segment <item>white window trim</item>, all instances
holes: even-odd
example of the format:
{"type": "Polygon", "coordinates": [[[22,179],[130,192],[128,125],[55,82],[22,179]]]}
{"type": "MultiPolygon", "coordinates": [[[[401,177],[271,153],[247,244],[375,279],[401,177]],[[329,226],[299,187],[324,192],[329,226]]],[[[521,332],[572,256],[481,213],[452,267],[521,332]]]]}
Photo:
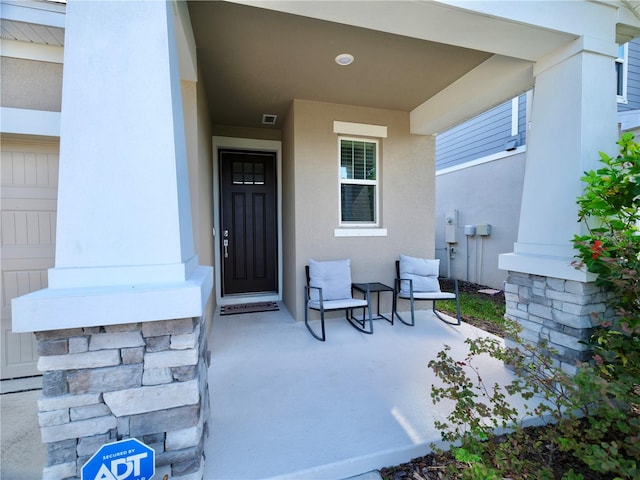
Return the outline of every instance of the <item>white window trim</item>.
{"type": "MultiPolygon", "coordinates": [[[[622,95],[617,95],[617,102],[625,104],[628,103],[627,89],[628,87],[628,45],[626,42],[623,46],[623,58],[618,58],[614,61],[622,65],[622,95]]],[[[616,83],[616,89],[617,87],[617,81],[616,83]]]]}
{"type": "Polygon", "coordinates": [[[338,172],[339,192],[338,211],[339,227],[350,228],[354,227],[359,228],[376,228],[380,226],[379,199],[379,171],[380,143],[378,139],[374,138],[364,138],[344,136],[338,136],[338,172]],[[341,140],[376,143],[376,180],[343,179],[341,173],[341,140]],[[373,185],[375,188],[375,210],[374,212],[375,222],[342,222],[342,210],[341,187],[343,184],[358,185],[373,185]]]}

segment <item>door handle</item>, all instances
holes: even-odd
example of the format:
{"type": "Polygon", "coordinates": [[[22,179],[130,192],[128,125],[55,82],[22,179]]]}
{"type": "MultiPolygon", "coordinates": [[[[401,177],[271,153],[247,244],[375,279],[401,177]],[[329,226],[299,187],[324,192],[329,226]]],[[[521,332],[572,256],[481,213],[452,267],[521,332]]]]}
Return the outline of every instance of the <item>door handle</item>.
{"type": "Polygon", "coordinates": [[[224,253],[224,257],[227,258],[228,258],[228,249],[229,241],[228,239],[229,235],[229,231],[225,229],[223,233],[223,237],[224,237],[223,241],[224,253]]]}

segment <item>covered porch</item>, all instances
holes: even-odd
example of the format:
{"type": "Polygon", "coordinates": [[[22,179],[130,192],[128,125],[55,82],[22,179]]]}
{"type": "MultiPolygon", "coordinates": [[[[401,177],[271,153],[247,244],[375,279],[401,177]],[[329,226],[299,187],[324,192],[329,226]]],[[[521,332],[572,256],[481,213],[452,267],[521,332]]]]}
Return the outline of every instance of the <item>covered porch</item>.
{"type": "MultiPolygon", "coordinates": [[[[438,380],[427,364],[446,345],[451,346],[453,355],[462,359],[466,352],[465,338],[489,334],[468,324],[452,327],[436,319],[429,310],[418,311],[416,327],[408,327],[396,321],[394,326],[383,320],[374,321],[374,335],[360,334],[343,319],[335,318],[327,321],[327,342],[319,342],[310,335],[303,323],[294,321],[282,303],[278,312],[221,316],[216,312],[209,338],[212,360],[208,375],[211,399],[210,433],[204,444],[205,461],[204,479],[341,479],[401,463],[428,453],[430,442],[440,442],[440,434],[434,427],[434,420],[443,420],[450,410],[450,404],[432,404],[430,396],[431,386],[438,380]]],[[[513,374],[500,363],[488,358],[480,366],[485,381],[507,383],[513,374]]]]}

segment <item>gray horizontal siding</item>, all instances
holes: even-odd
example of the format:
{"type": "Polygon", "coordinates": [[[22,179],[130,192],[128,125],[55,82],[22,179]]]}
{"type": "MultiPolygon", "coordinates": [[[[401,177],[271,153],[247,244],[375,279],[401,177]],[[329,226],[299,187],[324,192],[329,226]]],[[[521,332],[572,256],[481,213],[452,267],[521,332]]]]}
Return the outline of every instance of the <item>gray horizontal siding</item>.
{"type": "Polygon", "coordinates": [[[640,108],[640,39],[634,39],[628,44],[627,75],[627,104],[619,103],[618,106],[618,111],[634,110],[640,108]]]}
{"type": "MultiPolygon", "coordinates": [[[[511,136],[511,100],[510,100],[444,132],[436,136],[436,169],[448,168],[457,165],[505,150],[505,143],[511,136]]],[[[526,96],[522,95],[520,100],[519,124],[520,128],[519,132],[524,133],[526,113],[526,96]]]]}

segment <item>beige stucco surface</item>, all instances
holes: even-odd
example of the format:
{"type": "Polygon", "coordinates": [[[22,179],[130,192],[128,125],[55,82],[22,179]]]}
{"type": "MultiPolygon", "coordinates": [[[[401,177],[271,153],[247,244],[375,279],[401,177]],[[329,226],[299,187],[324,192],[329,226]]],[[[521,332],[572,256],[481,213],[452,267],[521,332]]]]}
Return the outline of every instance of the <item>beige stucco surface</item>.
{"type": "MultiPolygon", "coordinates": [[[[352,279],[356,282],[381,281],[392,286],[395,273],[394,262],[400,253],[434,258],[434,164],[435,150],[433,137],[410,135],[409,130],[409,113],[405,112],[347,106],[300,100],[295,100],[289,113],[283,135],[283,199],[285,304],[298,321],[304,318],[303,290],[306,282],[304,268],[309,259],[324,260],[350,258],[352,263],[352,279]],[[388,126],[388,137],[380,140],[379,169],[380,209],[380,227],[387,229],[387,237],[335,237],[334,230],[339,227],[338,136],[333,130],[334,121],[388,126]]],[[[383,303],[382,308],[391,309],[383,303]]]]}
{"type": "Polygon", "coordinates": [[[63,68],[62,64],[29,60],[6,57],[0,57],[0,82],[2,89],[0,104],[3,107],[7,107],[60,112],[61,108],[62,84],[62,74],[63,68]]]}

